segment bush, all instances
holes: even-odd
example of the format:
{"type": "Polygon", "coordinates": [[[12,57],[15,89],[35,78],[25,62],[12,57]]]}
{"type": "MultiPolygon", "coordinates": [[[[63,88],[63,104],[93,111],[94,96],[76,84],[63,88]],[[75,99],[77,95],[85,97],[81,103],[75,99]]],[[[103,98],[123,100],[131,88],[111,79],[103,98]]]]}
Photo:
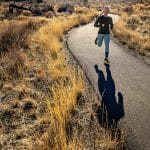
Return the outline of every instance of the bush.
{"type": "Polygon", "coordinates": [[[11,22],[6,25],[9,26],[5,29],[4,27],[4,31],[1,33],[0,44],[0,52],[3,51],[7,51],[19,48],[27,48],[27,40],[26,40],[28,35],[34,30],[36,29],[36,24],[31,20],[28,21],[19,23],[17,23],[11,22]]]}

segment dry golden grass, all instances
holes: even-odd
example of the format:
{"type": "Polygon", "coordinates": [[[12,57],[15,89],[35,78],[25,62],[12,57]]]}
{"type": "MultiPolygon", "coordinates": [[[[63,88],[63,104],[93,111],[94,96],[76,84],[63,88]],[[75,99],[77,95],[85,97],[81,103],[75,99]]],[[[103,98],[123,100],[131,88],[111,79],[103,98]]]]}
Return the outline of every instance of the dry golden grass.
{"type": "MultiPolygon", "coordinates": [[[[49,111],[50,116],[51,128],[49,132],[44,139],[45,143],[43,149],[48,149],[48,147],[52,147],[52,149],[60,149],[64,150],[69,149],[80,149],[81,145],[74,136],[73,141],[68,141],[68,138],[66,134],[66,124],[70,117],[70,111],[75,107],[77,94],[84,90],[84,81],[82,77],[82,72],[80,71],[72,70],[67,64],[65,57],[66,57],[64,53],[62,44],[60,42],[63,36],[64,32],[77,25],[90,22],[90,18],[91,20],[93,16],[88,14],[87,16],[74,15],[66,17],[59,17],[50,21],[47,25],[43,27],[37,32],[33,35],[31,39],[32,45],[36,45],[34,49],[33,47],[33,51],[37,51],[36,46],[38,42],[40,51],[44,56],[44,61],[47,69],[46,72],[54,81],[51,91],[52,96],[51,98],[47,98],[49,111]],[[82,17],[83,21],[82,23],[80,19],[82,17]]],[[[43,70],[43,68],[40,69],[43,70]]],[[[41,148],[39,144],[40,149],[41,148]]]]}
{"type": "Polygon", "coordinates": [[[2,102],[2,107],[0,113],[1,122],[0,131],[3,135],[0,140],[1,141],[0,146],[9,149],[12,147],[16,149],[20,148],[24,150],[25,146],[28,149],[49,149],[50,146],[53,149],[78,149],[82,147],[75,136],[70,142],[66,132],[66,125],[70,117],[70,111],[75,107],[77,94],[84,91],[84,81],[82,78],[82,72],[79,70],[73,69],[68,65],[61,41],[64,33],[71,28],[77,25],[84,23],[87,23],[96,15],[94,11],[86,16],[75,15],[64,17],[60,17],[49,20],[38,18],[36,20],[25,18],[27,19],[18,19],[17,23],[16,21],[5,22],[1,26],[1,37],[0,41],[1,45],[0,77],[1,79],[0,86],[2,93],[1,92],[2,98],[7,100],[6,103],[2,102]],[[7,119],[11,120],[10,124],[5,124],[5,119],[7,119]],[[9,101],[7,97],[5,98],[6,93],[10,96],[11,101],[9,101]],[[6,130],[6,126],[9,130],[9,134],[5,134],[6,130]],[[83,22],[79,21],[83,16],[83,22]]]}
{"type": "Polygon", "coordinates": [[[20,22],[10,21],[12,22],[7,21],[1,24],[0,39],[1,46],[0,49],[0,96],[1,100],[0,111],[0,130],[1,134],[0,141],[0,147],[7,149],[12,149],[12,147],[15,149],[26,149],[24,148],[30,149],[33,145],[33,141],[35,137],[32,135],[36,133],[36,135],[40,134],[40,130],[36,131],[43,123],[45,119],[44,115],[46,110],[40,110],[46,106],[40,106],[40,103],[44,104],[41,97],[39,92],[36,90],[34,90],[31,85],[30,87],[29,72],[31,69],[30,62],[28,57],[25,52],[28,48],[27,40],[28,36],[38,28],[44,22],[38,21],[25,20],[27,21],[20,22]],[[5,28],[2,28],[3,24],[5,28]]]}
{"type": "MultiPolygon", "coordinates": [[[[50,19],[36,18],[38,19],[28,18],[24,19],[21,18],[17,20],[17,23],[14,21],[4,23],[5,30],[1,27],[0,34],[2,38],[0,40],[1,45],[0,66],[0,87],[2,100],[0,108],[0,119],[1,123],[0,128],[0,132],[2,135],[0,138],[0,147],[7,149],[41,149],[45,150],[49,149],[58,150],[79,150],[84,148],[77,136],[73,134],[70,139],[68,124],[71,119],[71,112],[76,106],[78,93],[84,93],[85,89],[85,82],[83,78],[83,72],[79,69],[69,65],[68,60],[66,57],[63,44],[61,43],[64,33],[74,27],[88,23],[97,15],[96,11],[84,10],[84,14],[75,14],[68,16],[61,16],[56,18],[50,19]]],[[[109,149],[110,148],[118,147],[118,141],[111,139],[111,136],[108,132],[100,142],[97,138],[98,143],[103,144],[102,147],[109,149]]]]}
{"type": "Polygon", "coordinates": [[[150,27],[149,20],[149,13],[148,8],[149,10],[149,5],[145,4],[139,4],[133,5],[133,10],[134,10],[133,14],[128,15],[127,13],[123,13],[121,16],[121,17],[117,23],[116,24],[114,30],[114,36],[118,37],[120,41],[124,44],[126,44],[130,47],[129,48],[137,50],[139,52],[144,55],[150,56],[150,40],[149,31],[150,27]]]}

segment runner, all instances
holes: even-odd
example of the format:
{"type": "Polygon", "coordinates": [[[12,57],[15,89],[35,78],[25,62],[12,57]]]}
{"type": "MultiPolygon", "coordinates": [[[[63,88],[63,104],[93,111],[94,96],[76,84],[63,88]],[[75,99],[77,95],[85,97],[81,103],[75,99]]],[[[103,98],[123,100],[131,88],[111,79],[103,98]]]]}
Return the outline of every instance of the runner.
{"type": "Polygon", "coordinates": [[[104,6],[103,11],[103,15],[101,14],[97,19],[94,25],[94,27],[99,27],[98,35],[96,39],[95,44],[97,44],[99,47],[102,46],[102,43],[104,39],[105,47],[105,60],[104,58],[105,63],[109,64],[109,60],[108,58],[109,54],[109,50],[110,36],[110,28],[112,31],[113,27],[113,24],[112,17],[108,16],[108,15],[110,11],[110,10],[109,6],[104,6]]]}

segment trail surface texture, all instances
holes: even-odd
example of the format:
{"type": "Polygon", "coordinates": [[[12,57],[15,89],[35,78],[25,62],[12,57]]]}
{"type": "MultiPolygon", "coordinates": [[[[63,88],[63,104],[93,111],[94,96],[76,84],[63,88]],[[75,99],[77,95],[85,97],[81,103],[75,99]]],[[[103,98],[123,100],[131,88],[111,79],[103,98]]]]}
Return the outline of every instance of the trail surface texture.
{"type": "MultiPolygon", "coordinates": [[[[134,56],[130,54],[121,47],[112,41],[110,43],[110,66],[108,69],[104,64],[104,42],[102,47],[98,47],[94,44],[95,38],[97,34],[98,28],[94,28],[93,22],[89,24],[73,30],[69,33],[68,42],[69,49],[79,62],[93,86],[97,93],[101,97],[106,94],[107,100],[110,99],[107,103],[111,113],[111,105],[113,109],[118,110],[119,113],[124,112],[124,115],[120,115],[119,121],[121,126],[126,129],[127,135],[127,144],[131,150],[150,150],[150,67],[134,56]],[[121,97],[121,99],[118,98],[121,97]]],[[[118,17],[114,15],[112,15],[114,23],[118,17]]]]}

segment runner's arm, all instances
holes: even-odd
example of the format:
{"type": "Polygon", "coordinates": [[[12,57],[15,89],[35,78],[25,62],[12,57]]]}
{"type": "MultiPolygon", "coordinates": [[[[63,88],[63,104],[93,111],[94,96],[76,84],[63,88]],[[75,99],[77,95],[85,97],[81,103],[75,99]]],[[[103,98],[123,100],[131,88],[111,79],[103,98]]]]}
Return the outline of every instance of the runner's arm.
{"type": "Polygon", "coordinates": [[[100,17],[98,17],[95,22],[94,25],[94,27],[100,27],[100,17]]]}
{"type": "Polygon", "coordinates": [[[113,21],[111,17],[110,22],[110,27],[112,31],[113,29],[113,21]]]}

